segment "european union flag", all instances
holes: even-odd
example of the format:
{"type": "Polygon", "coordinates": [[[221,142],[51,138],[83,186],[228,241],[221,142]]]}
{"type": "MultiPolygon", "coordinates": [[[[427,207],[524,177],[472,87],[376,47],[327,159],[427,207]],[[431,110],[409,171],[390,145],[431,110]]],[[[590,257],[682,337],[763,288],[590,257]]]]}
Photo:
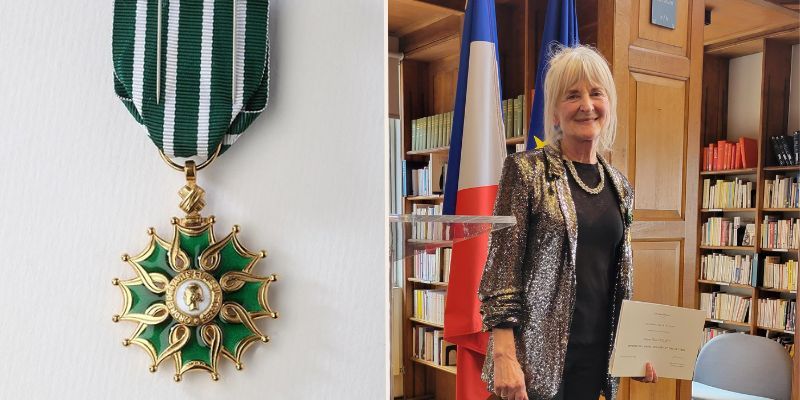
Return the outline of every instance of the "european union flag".
{"type": "Polygon", "coordinates": [[[578,24],[574,0],[549,0],[545,20],[541,48],[535,81],[535,88],[533,106],[531,112],[527,143],[527,150],[540,147],[544,145],[543,111],[544,107],[544,80],[547,73],[549,61],[553,51],[559,44],[568,47],[573,47],[580,43],[578,33],[578,24]]]}

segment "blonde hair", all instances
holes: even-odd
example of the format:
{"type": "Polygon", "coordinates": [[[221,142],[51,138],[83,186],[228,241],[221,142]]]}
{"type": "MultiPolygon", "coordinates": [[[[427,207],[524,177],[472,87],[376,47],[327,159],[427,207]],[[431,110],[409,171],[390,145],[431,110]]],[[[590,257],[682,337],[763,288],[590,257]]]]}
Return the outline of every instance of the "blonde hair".
{"type": "Polygon", "coordinates": [[[609,101],[609,107],[605,124],[602,128],[598,145],[598,151],[603,152],[610,151],[615,139],[617,120],[616,112],[617,98],[613,77],[606,59],[595,49],[589,46],[580,45],[575,47],[566,47],[560,46],[552,48],[548,71],[544,83],[544,117],[543,126],[546,140],[548,145],[559,148],[563,133],[560,129],[556,129],[554,125],[554,114],[559,102],[568,89],[577,83],[584,80],[603,89],[609,101]]]}

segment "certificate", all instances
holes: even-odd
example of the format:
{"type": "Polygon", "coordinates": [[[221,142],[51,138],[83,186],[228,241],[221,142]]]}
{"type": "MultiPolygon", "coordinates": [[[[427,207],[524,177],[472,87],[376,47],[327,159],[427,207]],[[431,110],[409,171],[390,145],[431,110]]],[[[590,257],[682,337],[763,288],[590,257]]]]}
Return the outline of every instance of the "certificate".
{"type": "Polygon", "coordinates": [[[610,367],[611,375],[615,377],[645,377],[645,365],[648,361],[653,365],[659,378],[692,379],[696,360],[702,342],[705,311],[635,301],[625,300],[622,305],[610,367]]]}

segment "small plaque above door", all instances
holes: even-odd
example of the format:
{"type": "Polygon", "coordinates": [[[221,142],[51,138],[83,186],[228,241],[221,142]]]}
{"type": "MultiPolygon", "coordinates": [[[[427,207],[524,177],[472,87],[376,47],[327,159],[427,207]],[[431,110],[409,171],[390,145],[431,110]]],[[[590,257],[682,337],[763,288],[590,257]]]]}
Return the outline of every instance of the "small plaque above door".
{"type": "Polygon", "coordinates": [[[651,23],[653,24],[671,29],[675,29],[676,23],[676,2],[679,0],[651,0],[651,23]]]}

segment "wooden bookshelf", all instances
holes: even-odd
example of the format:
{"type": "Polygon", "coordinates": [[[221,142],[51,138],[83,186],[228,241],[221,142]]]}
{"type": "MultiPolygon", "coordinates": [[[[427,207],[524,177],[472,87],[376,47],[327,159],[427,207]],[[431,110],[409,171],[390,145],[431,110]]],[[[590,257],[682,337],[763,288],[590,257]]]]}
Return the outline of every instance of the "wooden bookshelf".
{"type": "MultiPolygon", "coordinates": [[[[783,329],[769,328],[758,325],[759,301],[766,298],[797,299],[796,291],[768,288],[763,288],[764,256],[779,256],[782,262],[799,259],[800,253],[797,249],[777,249],[762,247],[761,238],[762,221],[770,213],[800,213],[800,208],[764,208],[765,181],[782,174],[792,174],[800,172],[800,166],[778,166],[769,141],[772,136],[788,134],[787,128],[789,93],[784,83],[790,79],[791,67],[791,46],[800,42],[800,35],[795,28],[794,33],[751,38],[723,49],[722,45],[707,45],[704,60],[703,83],[703,116],[700,148],[724,139],[727,131],[728,73],[731,58],[763,51],[761,86],[760,120],[758,132],[752,138],[758,140],[758,156],[756,168],[716,171],[698,171],[699,184],[702,189],[704,179],[732,179],[738,177],[753,182],[754,188],[753,209],[700,209],[698,215],[698,234],[702,236],[702,224],[709,218],[724,213],[747,212],[746,217],[752,217],[755,225],[755,245],[751,247],[698,246],[697,276],[695,289],[699,300],[699,293],[717,291],[751,296],[751,303],[747,323],[706,319],[709,324],[717,324],[749,329],[746,333],[768,337],[787,336],[793,338],[796,348],[793,363],[793,398],[800,398],[800,363],[799,338],[797,332],[783,329]],[[741,254],[744,250],[758,260],[758,281],[756,287],[727,284],[699,279],[701,256],[713,253],[741,254]]],[[[796,217],[796,215],[776,214],[785,218],[796,217]]],[[[703,193],[700,189],[699,198],[702,204],[703,193]]],[[[795,315],[795,320],[800,322],[800,315],[795,315]]]]}

